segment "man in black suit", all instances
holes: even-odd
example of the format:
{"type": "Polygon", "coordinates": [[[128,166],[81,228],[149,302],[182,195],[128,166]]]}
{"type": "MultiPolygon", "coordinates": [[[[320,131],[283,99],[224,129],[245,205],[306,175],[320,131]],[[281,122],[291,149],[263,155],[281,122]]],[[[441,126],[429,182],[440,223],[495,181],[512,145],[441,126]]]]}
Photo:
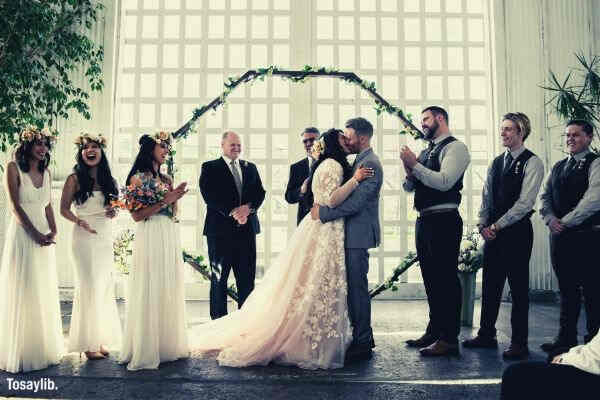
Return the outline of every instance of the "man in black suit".
{"type": "Polygon", "coordinates": [[[210,314],[212,319],[217,319],[227,314],[227,283],[229,272],[233,269],[238,291],[238,308],[240,308],[254,287],[256,268],[256,234],[260,233],[260,227],[256,212],[264,201],[265,191],[255,164],[238,159],[241,152],[241,140],[235,132],[228,131],[223,134],[221,147],[224,155],[217,159],[203,163],[199,183],[201,192],[207,207],[203,234],[207,237],[207,242],[211,269],[210,314]]]}
{"type": "Polygon", "coordinates": [[[303,145],[307,154],[307,157],[291,165],[290,169],[289,178],[285,194],[286,201],[290,204],[298,203],[297,224],[299,224],[304,216],[311,210],[313,199],[303,195],[307,192],[307,181],[310,174],[310,168],[314,160],[312,159],[311,154],[312,145],[319,135],[318,129],[314,127],[307,127],[301,135],[303,145]]]}

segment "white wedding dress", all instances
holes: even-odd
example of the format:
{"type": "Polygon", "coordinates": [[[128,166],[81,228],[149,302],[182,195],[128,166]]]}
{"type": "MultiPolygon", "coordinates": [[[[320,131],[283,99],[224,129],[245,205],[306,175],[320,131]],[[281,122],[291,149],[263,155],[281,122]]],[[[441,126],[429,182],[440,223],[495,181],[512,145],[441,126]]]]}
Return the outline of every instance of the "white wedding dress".
{"type": "MultiPolygon", "coordinates": [[[[0,273],[0,369],[15,373],[42,369],[54,364],[58,364],[64,351],[64,341],[62,329],[54,245],[42,247],[31,238],[17,221],[13,213],[7,210],[8,221],[0,273]]],[[[43,234],[50,232],[44,209],[51,202],[51,185],[49,172],[45,171],[42,187],[36,189],[28,173],[23,173],[17,165],[20,180],[19,191],[19,200],[21,206],[37,230],[43,234]]]]}
{"type": "MultiPolygon", "coordinates": [[[[125,330],[119,362],[128,363],[127,370],[156,369],[160,363],[188,357],[189,353],[186,325],[184,270],[179,225],[166,215],[156,214],[147,219],[136,223],[135,236],[133,244],[133,260],[126,304],[125,330]]],[[[147,179],[138,174],[138,179],[147,179]]]]}
{"type": "Polygon", "coordinates": [[[98,234],[92,234],[74,223],[72,238],[72,258],[77,280],[74,297],[69,337],[68,352],[100,351],[100,344],[110,349],[119,349],[121,344],[121,326],[115,299],[113,274],[115,273],[113,251],[112,220],[105,216],[104,194],[97,189],[82,205],[74,204],[76,215],[87,222],[98,234]]]}
{"type": "MultiPolygon", "coordinates": [[[[312,220],[310,214],[303,219],[290,240],[286,249],[266,272],[263,278],[240,309],[228,315],[197,327],[193,335],[193,356],[216,357],[220,365],[239,367],[254,365],[265,365],[271,362],[309,369],[342,367],[346,350],[352,340],[352,336],[347,309],[347,288],[344,249],[344,220],[340,219],[324,224],[317,220],[312,220]]],[[[315,202],[322,205],[336,206],[357,186],[353,179],[340,188],[343,177],[342,166],[333,159],[325,159],[314,174],[312,186],[315,202]]]]}

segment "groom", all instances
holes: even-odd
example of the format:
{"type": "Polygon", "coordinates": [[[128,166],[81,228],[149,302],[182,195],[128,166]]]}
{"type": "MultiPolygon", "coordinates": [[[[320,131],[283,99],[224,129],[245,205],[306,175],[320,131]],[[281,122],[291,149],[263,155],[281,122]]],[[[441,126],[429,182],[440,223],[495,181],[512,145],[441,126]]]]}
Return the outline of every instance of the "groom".
{"type": "Polygon", "coordinates": [[[373,135],[373,126],[368,120],[359,117],[348,120],[345,125],[346,151],[350,154],[357,154],[353,167],[353,172],[361,166],[365,166],[373,169],[374,173],[373,177],[362,182],[354,192],[342,203],[335,208],[316,205],[311,209],[311,215],[314,220],[319,219],[324,223],[340,218],[345,217],[345,257],[348,287],[348,306],[351,322],[353,326],[353,341],[346,354],[346,361],[354,361],[370,358],[372,354],[372,349],[375,345],[371,325],[371,309],[367,275],[369,267],[369,256],[368,249],[377,247],[380,242],[379,207],[379,195],[383,180],[383,171],[379,159],[372,150],[370,142],[373,135]]]}

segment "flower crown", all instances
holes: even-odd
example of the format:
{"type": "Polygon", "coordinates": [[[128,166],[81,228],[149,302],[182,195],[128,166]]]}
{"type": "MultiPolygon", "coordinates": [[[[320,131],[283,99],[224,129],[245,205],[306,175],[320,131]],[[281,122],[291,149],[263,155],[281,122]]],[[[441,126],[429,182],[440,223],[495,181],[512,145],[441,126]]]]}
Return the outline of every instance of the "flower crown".
{"type": "Polygon", "coordinates": [[[74,144],[81,148],[90,142],[94,142],[98,144],[103,150],[106,146],[107,140],[102,134],[95,135],[83,132],[75,139],[74,144]]]}
{"type": "Polygon", "coordinates": [[[315,158],[315,160],[319,156],[324,153],[326,148],[325,141],[322,139],[320,139],[313,144],[311,151],[314,154],[318,156],[313,158],[315,158]]]}
{"type": "Polygon", "coordinates": [[[171,143],[172,141],[172,137],[170,133],[165,131],[161,131],[156,133],[151,137],[155,140],[155,142],[159,144],[162,142],[166,142],[171,143]]]}
{"type": "Polygon", "coordinates": [[[35,140],[39,140],[46,139],[52,142],[56,141],[58,132],[51,132],[46,128],[41,129],[36,126],[31,125],[25,128],[21,133],[19,139],[22,143],[26,142],[30,142],[35,140]]]}

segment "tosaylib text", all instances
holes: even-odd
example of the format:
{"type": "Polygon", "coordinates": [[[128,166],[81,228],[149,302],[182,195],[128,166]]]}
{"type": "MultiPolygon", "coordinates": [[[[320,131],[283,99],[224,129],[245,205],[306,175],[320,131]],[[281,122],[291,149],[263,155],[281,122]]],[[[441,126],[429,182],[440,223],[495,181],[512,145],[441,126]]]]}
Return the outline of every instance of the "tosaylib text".
{"type": "Polygon", "coordinates": [[[36,380],[22,380],[11,378],[6,378],[8,385],[9,390],[16,391],[33,391],[35,394],[39,391],[53,391],[58,390],[57,386],[53,380],[49,378],[43,378],[36,380]]]}

